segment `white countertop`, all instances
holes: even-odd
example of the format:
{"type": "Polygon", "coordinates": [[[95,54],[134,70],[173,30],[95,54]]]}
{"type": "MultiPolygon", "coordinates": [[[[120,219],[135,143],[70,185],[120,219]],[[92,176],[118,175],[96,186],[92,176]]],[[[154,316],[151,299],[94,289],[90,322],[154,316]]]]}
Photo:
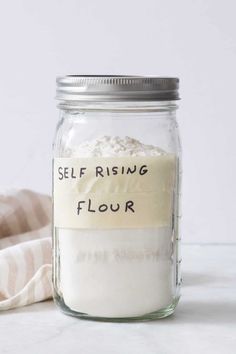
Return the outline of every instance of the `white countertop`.
{"type": "Polygon", "coordinates": [[[181,300],[174,315],[168,318],[152,322],[138,323],[105,323],[81,320],[62,314],[55,306],[52,301],[37,304],[15,310],[0,313],[0,353],[21,354],[71,354],[75,353],[88,354],[96,353],[101,354],[153,354],[193,354],[198,353],[211,354],[236,354],[236,245],[185,245],[182,247],[183,261],[182,271],[184,281],[181,300]]]}

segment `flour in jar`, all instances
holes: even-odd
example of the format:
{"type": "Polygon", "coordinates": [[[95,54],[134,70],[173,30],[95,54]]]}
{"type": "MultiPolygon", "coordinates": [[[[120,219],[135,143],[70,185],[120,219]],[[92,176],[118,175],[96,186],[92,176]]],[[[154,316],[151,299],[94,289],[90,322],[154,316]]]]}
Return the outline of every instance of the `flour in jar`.
{"type": "MultiPolygon", "coordinates": [[[[56,235],[59,243],[60,261],[60,287],[65,304],[72,310],[94,316],[105,317],[128,317],[139,316],[159,310],[171,304],[174,298],[173,249],[173,229],[171,221],[160,227],[130,228],[115,228],[93,229],[57,228],[56,235]]],[[[83,142],[73,150],[66,148],[64,152],[64,157],[93,158],[125,157],[129,158],[132,164],[132,157],[161,156],[167,158],[169,154],[159,148],[152,145],[146,145],[131,137],[120,138],[122,137],[103,136],[91,141],[83,142]]],[[[174,191],[174,182],[170,189],[174,191]]],[[[173,170],[175,168],[173,159],[173,170]]]]}
{"type": "Polygon", "coordinates": [[[158,156],[166,153],[161,149],[152,145],[143,144],[139,141],[135,139],[130,137],[126,137],[122,138],[118,136],[102,136],[94,140],[86,141],[82,143],[75,149],[67,148],[64,153],[64,157],[75,157],[73,156],[82,157],[122,157],[126,156],[130,157],[139,156],[158,156]]]}

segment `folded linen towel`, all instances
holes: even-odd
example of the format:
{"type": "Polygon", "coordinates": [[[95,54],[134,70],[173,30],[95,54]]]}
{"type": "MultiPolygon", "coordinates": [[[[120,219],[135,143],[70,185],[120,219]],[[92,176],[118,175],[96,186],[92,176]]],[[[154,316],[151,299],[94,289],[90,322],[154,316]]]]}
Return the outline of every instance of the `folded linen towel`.
{"type": "Polygon", "coordinates": [[[20,190],[16,191],[7,191],[0,194],[0,310],[5,310],[29,304],[47,299],[52,296],[51,273],[51,201],[50,197],[27,190],[20,190]]]}

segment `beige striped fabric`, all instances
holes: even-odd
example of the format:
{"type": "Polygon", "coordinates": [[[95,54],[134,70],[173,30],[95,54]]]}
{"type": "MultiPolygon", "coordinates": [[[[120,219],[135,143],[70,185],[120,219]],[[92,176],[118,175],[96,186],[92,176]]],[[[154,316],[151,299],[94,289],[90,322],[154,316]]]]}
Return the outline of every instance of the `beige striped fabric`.
{"type": "Polygon", "coordinates": [[[28,190],[20,190],[16,191],[8,191],[0,194],[0,310],[5,310],[29,304],[47,299],[52,296],[51,273],[51,199],[47,196],[28,190]]]}

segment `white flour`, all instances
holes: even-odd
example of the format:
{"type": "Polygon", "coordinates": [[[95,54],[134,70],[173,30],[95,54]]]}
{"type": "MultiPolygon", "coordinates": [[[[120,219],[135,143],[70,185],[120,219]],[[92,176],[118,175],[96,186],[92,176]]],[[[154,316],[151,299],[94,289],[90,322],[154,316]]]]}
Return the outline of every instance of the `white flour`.
{"type": "Polygon", "coordinates": [[[117,136],[104,136],[93,140],[84,142],[78,146],[75,150],[67,149],[64,156],[71,157],[77,156],[80,157],[120,157],[129,156],[131,157],[136,156],[158,156],[164,154],[165,152],[159,148],[152,145],[146,145],[135,139],[130,137],[121,138],[117,136]]]}
{"type": "MultiPolygon", "coordinates": [[[[160,228],[137,229],[104,229],[100,230],[86,229],[58,229],[57,234],[59,238],[60,260],[60,287],[65,304],[74,311],[85,313],[92,316],[109,317],[123,317],[140,316],[164,308],[172,303],[174,290],[174,281],[172,253],[172,229],[170,224],[160,228]]],[[[95,140],[83,143],[74,150],[67,149],[64,156],[71,157],[116,157],[130,156],[131,160],[133,156],[157,156],[167,154],[162,150],[151,145],[145,145],[136,140],[129,137],[124,138],[104,136],[95,140]]]]}

